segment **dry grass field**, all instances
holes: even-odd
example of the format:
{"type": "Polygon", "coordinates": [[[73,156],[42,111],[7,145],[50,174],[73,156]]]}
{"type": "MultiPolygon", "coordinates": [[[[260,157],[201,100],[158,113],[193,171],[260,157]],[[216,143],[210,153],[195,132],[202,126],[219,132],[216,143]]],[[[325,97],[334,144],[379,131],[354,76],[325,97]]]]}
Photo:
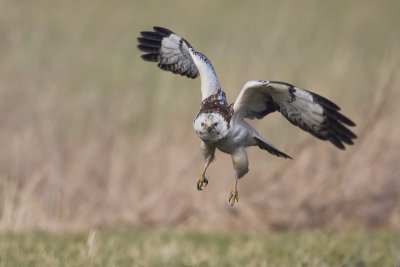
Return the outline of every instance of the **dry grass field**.
{"type": "Polygon", "coordinates": [[[173,1],[163,2],[141,1],[22,1],[0,0],[0,230],[23,230],[36,229],[56,231],[121,226],[179,226],[206,229],[276,230],[281,231],[319,227],[338,230],[343,229],[387,227],[400,230],[400,105],[400,68],[399,1],[298,1],[254,1],[245,3],[229,1],[173,1]],[[203,165],[199,147],[199,140],[192,128],[192,121],[200,104],[200,80],[190,80],[158,70],[154,65],[142,61],[136,47],[139,30],[150,30],[153,25],[168,27],[188,39],[193,46],[210,58],[218,74],[229,101],[234,101],[244,83],[251,79],[265,79],[286,81],[325,96],[338,103],[344,113],[356,122],[357,143],[343,152],[293,127],[277,113],[261,121],[251,121],[265,138],[293,157],[292,161],[279,159],[257,149],[249,149],[250,171],[239,183],[240,201],[233,209],[227,202],[233,178],[230,156],[217,152],[217,159],[208,172],[210,182],[206,190],[197,193],[195,183],[203,165]]]}
{"type": "Polygon", "coordinates": [[[100,1],[0,0],[0,266],[326,266],[399,266],[400,262],[400,105],[400,17],[400,2],[396,0],[372,1],[353,0],[349,1],[246,1],[100,1]],[[265,138],[295,159],[290,161],[276,158],[258,149],[248,149],[251,171],[239,182],[240,202],[232,208],[227,201],[234,176],[230,156],[218,152],[216,161],[208,170],[209,184],[205,191],[197,192],[195,184],[203,165],[199,147],[200,142],[192,128],[192,121],[200,105],[200,82],[163,72],[140,59],[136,38],[141,30],[150,30],[153,25],[167,27],[185,37],[193,46],[211,59],[230,102],[234,101],[244,83],[254,78],[285,81],[325,96],[339,104],[344,114],[356,122],[357,143],[345,151],[340,151],[292,126],[278,114],[272,114],[262,121],[250,121],[265,138]]]}
{"type": "Polygon", "coordinates": [[[356,231],[337,233],[331,233],[315,230],[303,232],[269,233],[243,233],[211,232],[207,233],[195,231],[142,229],[134,231],[129,230],[93,231],[74,233],[51,234],[47,232],[11,233],[0,233],[0,266],[150,266],[319,266],[341,266],[346,267],[379,266],[399,266],[400,237],[398,232],[387,231],[365,232],[356,231]]]}

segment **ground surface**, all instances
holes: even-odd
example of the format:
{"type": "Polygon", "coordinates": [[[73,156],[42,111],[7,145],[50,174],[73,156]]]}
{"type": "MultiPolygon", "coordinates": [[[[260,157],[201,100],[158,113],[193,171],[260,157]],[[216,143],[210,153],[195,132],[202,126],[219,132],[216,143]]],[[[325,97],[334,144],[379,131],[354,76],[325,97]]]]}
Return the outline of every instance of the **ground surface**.
{"type": "Polygon", "coordinates": [[[70,234],[51,234],[46,232],[6,233],[0,233],[0,266],[166,266],[318,266],[398,266],[400,262],[400,233],[389,231],[378,231],[362,232],[358,231],[334,233],[314,231],[283,233],[226,233],[217,232],[211,233],[171,230],[121,230],[113,231],[109,230],[70,234]]]}

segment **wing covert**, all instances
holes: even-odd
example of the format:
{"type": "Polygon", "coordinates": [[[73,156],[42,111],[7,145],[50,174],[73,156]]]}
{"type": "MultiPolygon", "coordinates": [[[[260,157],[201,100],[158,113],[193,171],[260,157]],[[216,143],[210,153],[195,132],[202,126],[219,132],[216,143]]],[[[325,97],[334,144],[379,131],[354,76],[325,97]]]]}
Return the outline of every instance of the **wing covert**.
{"type": "Polygon", "coordinates": [[[250,81],[246,83],[233,106],[234,112],[234,119],[255,118],[260,119],[272,112],[278,111],[288,120],[293,124],[308,132],[319,139],[327,140],[340,149],[344,149],[344,144],[352,145],[356,135],[344,125],[355,126],[353,122],[339,112],[340,108],[335,104],[329,100],[317,94],[295,87],[290,84],[282,82],[268,81],[257,80],[259,81],[250,81]]]}

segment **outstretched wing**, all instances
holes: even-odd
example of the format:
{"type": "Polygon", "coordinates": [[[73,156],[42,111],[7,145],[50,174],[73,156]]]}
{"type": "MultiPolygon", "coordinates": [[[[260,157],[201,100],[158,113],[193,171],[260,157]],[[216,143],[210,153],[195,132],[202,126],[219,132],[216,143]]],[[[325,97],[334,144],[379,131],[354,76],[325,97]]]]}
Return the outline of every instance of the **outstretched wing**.
{"type": "Polygon", "coordinates": [[[199,72],[190,54],[189,49],[193,47],[184,39],[167,29],[160,27],[154,27],[154,32],[146,31],[139,33],[143,36],[137,39],[139,43],[138,48],[142,51],[148,53],[141,56],[146,61],[158,62],[158,65],[161,69],[192,78],[199,76],[199,72]]]}
{"type": "Polygon", "coordinates": [[[192,78],[195,78],[201,74],[201,84],[202,98],[203,100],[212,95],[218,93],[220,93],[221,89],[218,79],[210,62],[206,56],[194,50],[192,46],[184,39],[167,29],[160,27],[153,27],[154,31],[145,31],[141,32],[141,37],[137,39],[139,43],[138,49],[147,53],[142,55],[142,58],[147,61],[158,62],[158,65],[161,69],[192,78]]]}
{"type": "Polygon", "coordinates": [[[343,143],[352,145],[356,135],[345,126],[356,126],[351,120],[339,113],[340,108],[335,104],[329,100],[312,92],[297,88],[290,84],[281,82],[257,80],[259,81],[247,81],[233,106],[234,112],[232,119],[256,118],[260,119],[272,112],[278,111],[293,124],[310,133],[314,136],[320,139],[329,141],[340,149],[345,149],[343,143]]]}

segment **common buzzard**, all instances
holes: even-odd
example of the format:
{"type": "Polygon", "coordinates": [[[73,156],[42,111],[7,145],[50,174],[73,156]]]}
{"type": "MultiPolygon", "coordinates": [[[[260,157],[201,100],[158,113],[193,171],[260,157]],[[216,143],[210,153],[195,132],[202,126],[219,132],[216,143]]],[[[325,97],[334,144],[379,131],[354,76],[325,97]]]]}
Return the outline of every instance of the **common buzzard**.
{"type": "Polygon", "coordinates": [[[206,56],[194,50],[192,46],[184,39],[167,29],[160,27],[153,27],[154,31],[143,31],[138,39],[138,48],[145,53],[141,57],[147,61],[156,62],[161,69],[192,78],[196,78],[200,74],[202,99],[200,110],[193,122],[194,130],[202,141],[201,147],[205,161],[205,165],[197,183],[197,189],[202,190],[208,183],[205,173],[208,167],[213,160],[216,148],[225,153],[231,154],[235,175],[233,188],[229,196],[229,202],[233,205],[238,199],[237,183],[248,171],[248,161],[245,148],[249,146],[257,146],[278,157],[291,158],[268,142],[251,126],[243,119],[260,119],[273,112],[278,111],[290,122],[320,139],[329,141],[339,149],[345,149],[344,144],[352,145],[356,135],[344,125],[355,126],[354,122],[341,114],[338,106],[329,100],[319,95],[284,82],[261,80],[251,80],[246,83],[234,104],[228,104],[212,65],[206,56]]]}

